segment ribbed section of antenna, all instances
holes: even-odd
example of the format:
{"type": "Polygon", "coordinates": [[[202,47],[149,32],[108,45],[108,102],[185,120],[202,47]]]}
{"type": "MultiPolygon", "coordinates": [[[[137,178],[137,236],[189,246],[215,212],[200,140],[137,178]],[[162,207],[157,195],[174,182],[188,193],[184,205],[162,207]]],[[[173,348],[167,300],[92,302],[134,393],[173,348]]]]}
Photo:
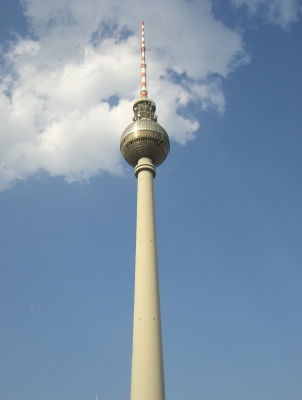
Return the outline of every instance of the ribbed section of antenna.
{"type": "Polygon", "coordinates": [[[144,26],[144,22],[142,22],[142,41],[141,54],[142,58],[141,67],[141,91],[140,93],[141,97],[147,97],[148,91],[147,93],[146,82],[146,72],[145,53],[145,37],[144,26]]]}

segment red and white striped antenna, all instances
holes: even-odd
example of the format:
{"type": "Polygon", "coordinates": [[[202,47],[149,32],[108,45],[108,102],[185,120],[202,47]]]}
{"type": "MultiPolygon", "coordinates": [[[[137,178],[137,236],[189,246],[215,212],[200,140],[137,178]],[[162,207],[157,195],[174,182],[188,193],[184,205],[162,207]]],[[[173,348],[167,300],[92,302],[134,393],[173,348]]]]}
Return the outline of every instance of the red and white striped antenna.
{"type": "Polygon", "coordinates": [[[144,26],[144,22],[142,22],[142,41],[141,54],[142,58],[141,67],[141,91],[140,93],[141,97],[147,97],[148,91],[147,93],[146,82],[146,72],[145,53],[145,39],[144,26]]]}

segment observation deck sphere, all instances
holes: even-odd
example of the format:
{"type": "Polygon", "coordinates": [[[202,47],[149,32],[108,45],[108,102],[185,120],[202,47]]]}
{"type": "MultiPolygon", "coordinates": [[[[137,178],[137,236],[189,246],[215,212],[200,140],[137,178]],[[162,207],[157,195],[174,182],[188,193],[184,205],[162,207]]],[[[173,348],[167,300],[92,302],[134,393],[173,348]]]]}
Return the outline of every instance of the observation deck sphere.
{"type": "Polygon", "coordinates": [[[139,119],[130,124],[124,131],[121,137],[120,148],[122,154],[124,158],[131,166],[135,167],[140,158],[145,157],[151,158],[155,167],[159,166],[164,161],[168,154],[170,149],[170,144],[168,134],[162,126],[153,120],[147,119],[139,119]]]}

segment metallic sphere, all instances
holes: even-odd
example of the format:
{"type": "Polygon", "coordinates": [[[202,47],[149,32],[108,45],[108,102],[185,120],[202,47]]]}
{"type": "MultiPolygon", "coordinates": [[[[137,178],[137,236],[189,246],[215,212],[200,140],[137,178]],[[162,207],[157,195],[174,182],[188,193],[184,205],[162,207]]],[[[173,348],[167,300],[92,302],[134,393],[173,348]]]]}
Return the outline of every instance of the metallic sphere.
{"type": "Polygon", "coordinates": [[[155,167],[159,166],[164,161],[168,154],[170,149],[170,144],[168,135],[164,128],[159,124],[157,122],[157,116],[155,115],[156,107],[155,103],[150,99],[146,97],[142,97],[135,101],[133,105],[134,116],[133,121],[125,130],[122,135],[120,143],[120,149],[123,156],[128,163],[134,167],[137,165],[139,159],[143,157],[147,157],[151,159],[155,167]]]}

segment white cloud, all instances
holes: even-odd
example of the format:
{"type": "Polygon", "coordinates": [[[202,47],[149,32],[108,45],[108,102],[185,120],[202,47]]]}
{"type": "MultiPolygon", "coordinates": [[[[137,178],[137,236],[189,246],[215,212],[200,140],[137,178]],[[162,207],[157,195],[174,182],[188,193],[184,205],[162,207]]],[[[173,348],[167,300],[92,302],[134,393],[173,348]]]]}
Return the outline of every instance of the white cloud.
{"type": "Polygon", "coordinates": [[[225,26],[212,16],[210,0],[198,1],[170,0],[162,1],[114,0],[55,0],[48,2],[37,0],[22,0],[31,32],[31,38],[18,38],[2,56],[6,62],[2,65],[0,89],[0,189],[7,187],[16,179],[23,179],[42,170],[53,176],[64,176],[67,181],[87,179],[103,170],[116,175],[122,173],[123,165],[119,151],[119,139],[123,131],[132,120],[132,100],[139,96],[140,74],[140,34],[141,20],[145,19],[146,33],[148,86],[150,97],[156,102],[159,121],[167,130],[171,139],[183,144],[194,138],[199,123],[185,111],[192,102],[202,110],[214,109],[220,113],[224,110],[225,103],[220,79],[250,60],[245,53],[241,35],[225,26]],[[110,100],[113,95],[119,101],[113,106],[110,100]]]}
{"type": "Polygon", "coordinates": [[[237,6],[246,6],[251,14],[255,14],[259,13],[263,17],[270,23],[273,23],[279,25],[284,29],[288,29],[292,23],[297,21],[301,14],[302,10],[302,6],[299,0],[231,0],[232,3],[237,6]]]}

